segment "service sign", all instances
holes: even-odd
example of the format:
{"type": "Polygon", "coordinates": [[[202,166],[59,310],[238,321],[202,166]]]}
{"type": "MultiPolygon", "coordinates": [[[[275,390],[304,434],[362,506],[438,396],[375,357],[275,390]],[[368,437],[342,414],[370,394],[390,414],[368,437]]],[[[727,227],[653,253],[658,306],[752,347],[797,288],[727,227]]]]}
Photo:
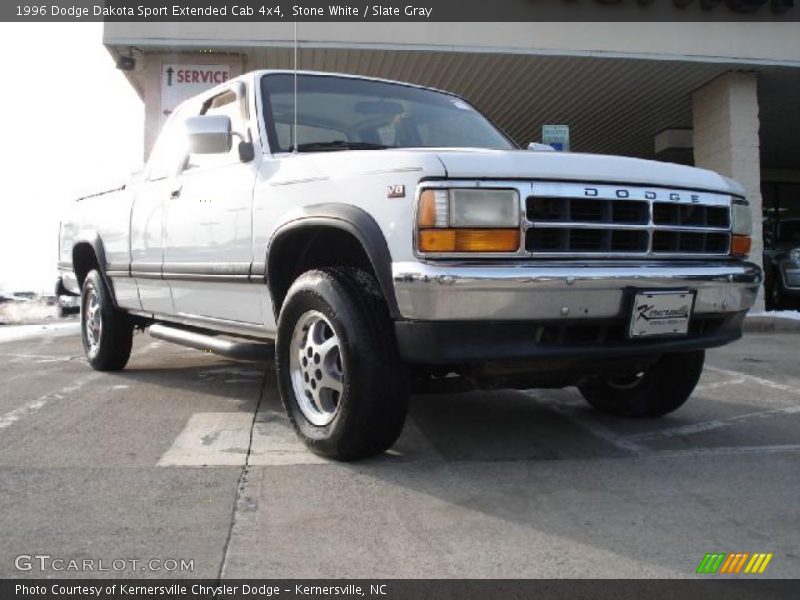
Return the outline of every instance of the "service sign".
{"type": "Polygon", "coordinates": [[[183,101],[217,85],[221,84],[230,79],[230,65],[194,65],[169,63],[162,65],[161,80],[161,120],[162,124],[175,108],[183,101]]]}
{"type": "Polygon", "coordinates": [[[549,145],[557,151],[566,152],[570,152],[570,129],[568,125],[542,125],[542,143],[549,145]]]}

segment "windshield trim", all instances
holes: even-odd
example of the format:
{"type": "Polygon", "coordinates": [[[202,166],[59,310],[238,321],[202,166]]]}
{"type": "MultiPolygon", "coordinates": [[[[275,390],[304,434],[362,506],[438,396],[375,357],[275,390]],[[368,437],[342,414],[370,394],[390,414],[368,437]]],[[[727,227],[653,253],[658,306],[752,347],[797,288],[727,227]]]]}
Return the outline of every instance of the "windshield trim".
{"type": "MultiPolygon", "coordinates": [[[[509,150],[518,150],[522,147],[490,118],[463,97],[453,92],[436,88],[405,82],[386,79],[341,73],[332,73],[312,71],[297,71],[297,76],[324,77],[351,80],[358,80],[399,86],[441,94],[457,99],[467,104],[487,122],[510,146],[509,150]]],[[[264,150],[273,156],[285,156],[294,154],[293,150],[282,150],[277,140],[277,136],[268,97],[264,92],[264,79],[270,77],[278,75],[294,75],[295,71],[283,70],[274,71],[262,71],[258,76],[258,82],[253,87],[257,104],[257,112],[267,143],[264,150]]],[[[427,149],[442,148],[442,146],[387,146],[387,150],[427,149]]],[[[306,154],[329,151],[327,150],[299,152],[306,154]]],[[[487,148],[482,146],[475,146],[476,149],[487,148]]]]}

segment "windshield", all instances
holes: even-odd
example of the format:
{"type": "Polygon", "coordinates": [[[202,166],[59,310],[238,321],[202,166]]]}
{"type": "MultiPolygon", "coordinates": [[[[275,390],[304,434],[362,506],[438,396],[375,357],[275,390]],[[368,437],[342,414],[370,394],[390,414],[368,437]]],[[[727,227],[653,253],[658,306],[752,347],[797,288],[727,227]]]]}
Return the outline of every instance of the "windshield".
{"type": "MultiPolygon", "coordinates": [[[[510,149],[515,146],[482,115],[463,100],[449,94],[398,84],[352,78],[299,74],[297,78],[297,148],[299,152],[410,147],[460,147],[510,149]]],[[[289,152],[294,150],[294,74],[272,74],[262,77],[262,102],[270,145],[274,152],[289,152]]]]}

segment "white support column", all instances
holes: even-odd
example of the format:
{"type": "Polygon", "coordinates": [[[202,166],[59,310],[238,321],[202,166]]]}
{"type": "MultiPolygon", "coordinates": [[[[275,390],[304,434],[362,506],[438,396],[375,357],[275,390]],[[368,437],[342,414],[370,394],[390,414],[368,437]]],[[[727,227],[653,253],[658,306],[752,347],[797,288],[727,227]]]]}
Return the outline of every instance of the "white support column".
{"type": "MultiPolygon", "coordinates": [[[[734,179],[744,186],[753,216],[753,239],[750,261],[761,265],[763,248],[762,231],[762,208],[759,129],[759,109],[757,91],[757,74],[748,72],[728,72],[696,90],[693,96],[693,128],[695,165],[713,170],[734,179]]],[[[753,309],[764,310],[763,288],[753,309]]]]}

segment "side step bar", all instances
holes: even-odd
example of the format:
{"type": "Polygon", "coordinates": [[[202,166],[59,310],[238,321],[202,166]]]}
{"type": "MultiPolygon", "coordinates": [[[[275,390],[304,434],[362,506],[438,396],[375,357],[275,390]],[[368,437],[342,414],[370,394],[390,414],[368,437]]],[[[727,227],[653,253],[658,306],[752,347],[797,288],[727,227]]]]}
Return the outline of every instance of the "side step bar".
{"type": "Polygon", "coordinates": [[[259,362],[274,359],[274,345],[268,342],[259,342],[229,339],[208,333],[158,323],[150,326],[149,331],[151,337],[238,360],[259,362]]]}

